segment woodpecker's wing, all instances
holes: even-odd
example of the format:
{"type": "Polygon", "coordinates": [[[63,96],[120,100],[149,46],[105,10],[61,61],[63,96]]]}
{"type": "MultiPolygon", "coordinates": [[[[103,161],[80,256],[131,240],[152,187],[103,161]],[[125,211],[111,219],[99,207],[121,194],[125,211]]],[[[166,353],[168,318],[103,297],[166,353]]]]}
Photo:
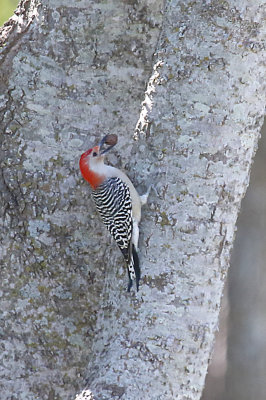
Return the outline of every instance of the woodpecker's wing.
{"type": "Polygon", "coordinates": [[[97,210],[107,228],[114,238],[127,262],[131,261],[132,255],[132,247],[131,243],[132,231],[132,205],[129,188],[119,177],[113,177],[106,180],[93,191],[93,196],[97,210]]]}

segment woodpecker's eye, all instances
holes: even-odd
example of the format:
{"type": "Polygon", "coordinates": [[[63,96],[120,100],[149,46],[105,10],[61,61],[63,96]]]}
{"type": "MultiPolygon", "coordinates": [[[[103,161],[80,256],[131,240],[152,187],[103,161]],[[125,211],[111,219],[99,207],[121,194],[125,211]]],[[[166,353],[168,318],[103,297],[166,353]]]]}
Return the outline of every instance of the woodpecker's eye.
{"type": "Polygon", "coordinates": [[[97,153],[95,152],[93,152],[93,157],[96,157],[97,155],[97,153]]]}

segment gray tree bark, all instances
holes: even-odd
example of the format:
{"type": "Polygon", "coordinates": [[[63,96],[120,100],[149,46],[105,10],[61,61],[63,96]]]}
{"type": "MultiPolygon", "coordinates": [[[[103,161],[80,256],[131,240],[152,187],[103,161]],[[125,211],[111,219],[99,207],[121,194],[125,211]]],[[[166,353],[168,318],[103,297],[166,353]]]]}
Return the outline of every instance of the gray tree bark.
{"type": "Polygon", "coordinates": [[[1,375],[3,399],[73,399],[78,392],[76,399],[200,399],[218,318],[221,293],[229,262],[237,214],[247,186],[251,162],[257,143],[265,106],[263,12],[264,1],[197,2],[165,1],[112,1],[108,2],[45,0],[40,4],[35,1],[23,1],[19,14],[2,30],[1,67],[1,198],[2,204],[1,253],[1,375]],[[78,166],[79,155],[106,133],[118,133],[119,143],[109,161],[115,166],[124,167],[140,192],[153,182],[158,194],[152,193],[141,227],[140,250],[143,280],[139,293],[126,293],[126,274],[121,256],[96,215],[88,186],[80,177],[78,166]],[[140,111],[146,85],[147,89],[144,102],[140,111]]]}

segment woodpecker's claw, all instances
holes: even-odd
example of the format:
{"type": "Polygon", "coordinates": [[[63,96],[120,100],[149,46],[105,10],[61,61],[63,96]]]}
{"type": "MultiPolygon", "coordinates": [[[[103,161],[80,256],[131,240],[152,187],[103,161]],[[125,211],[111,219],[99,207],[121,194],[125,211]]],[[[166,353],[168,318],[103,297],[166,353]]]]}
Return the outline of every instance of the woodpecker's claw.
{"type": "Polygon", "coordinates": [[[154,186],[153,184],[149,186],[147,192],[142,195],[140,195],[141,204],[142,206],[146,204],[151,190],[152,188],[158,196],[158,194],[157,191],[154,186]]]}

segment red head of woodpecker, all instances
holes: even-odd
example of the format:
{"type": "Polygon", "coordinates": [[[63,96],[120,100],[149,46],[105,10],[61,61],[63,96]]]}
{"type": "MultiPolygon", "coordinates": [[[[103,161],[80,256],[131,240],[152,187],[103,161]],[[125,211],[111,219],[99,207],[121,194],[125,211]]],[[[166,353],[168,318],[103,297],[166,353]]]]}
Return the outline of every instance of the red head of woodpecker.
{"type": "Polygon", "coordinates": [[[113,148],[116,142],[105,149],[103,149],[104,145],[109,143],[108,139],[110,135],[106,135],[101,141],[99,145],[95,146],[87,151],[81,155],[79,164],[82,176],[85,180],[89,182],[92,188],[95,189],[106,179],[106,167],[104,163],[104,157],[106,152],[113,148]]]}

